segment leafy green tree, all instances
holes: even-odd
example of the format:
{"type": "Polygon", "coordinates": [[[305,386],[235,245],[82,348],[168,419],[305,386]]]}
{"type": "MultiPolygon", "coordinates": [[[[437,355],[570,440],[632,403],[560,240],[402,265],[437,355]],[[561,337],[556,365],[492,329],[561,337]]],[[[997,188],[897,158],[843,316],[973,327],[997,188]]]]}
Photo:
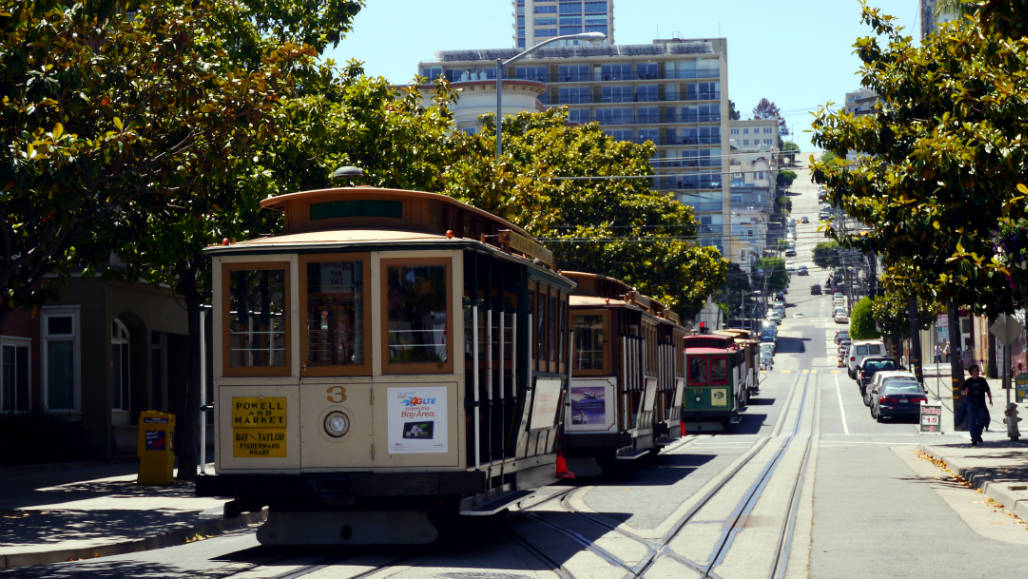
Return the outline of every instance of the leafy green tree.
{"type": "Polygon", "coordinates": [[[503,119],[503,154],[498,164],[494,157],[494,120],[489,116],[481,133],[469,138],[462,153],[447,170],[446,193],[515,222],[543,240],[554,252],[561,268],[600,272],[616,277],[659,300],[686,317],[692,317],[724,283],[727,264],[715,247],[696,247],[697,224],[691,209],[666,194],[651,190],[649,159],[654,151],[652,143],[637,144],[608,137],[596,123],[568,126],[566,108],[554,108],[541,113],[525,113],[503,119]],[[646,177],[623,179],[623,175],[641,175],[646,177]]]}
{"type": "Polygon", "coordinates": [[[827,241],[818,243],[814,248],[812,257],[816,266],[823,269],[828,269],[841,266],[842,260],[841,253],[843,249],[837,241],[827,241]]]}
{"type": "Polygon", "coordinates": [[[735,101],[729,100],[729,120],[741,120],[741,114],[736,108],[735,101]]]}
{"type": "MultiPolygon", "coordinates": [[[[1016,193],[1028,155],[1022,139],[1023,120],[1028,117],[1028,87],[1023,64],[1028,58],[1028,45],[974,19],[948,25],[917,44],[897,28],[891,17],[865,5],[862,18],[875,33],[856,42],[857,53],[863,62],[862,84],[878,93],[882,105],[871,115],[856,117],[824,109],[815,117],[813,142],[841,157],[851,150],[862,153],[852,166],[821,161],[814,164],[814,180],[827,186],[827,198],[871,229],[866,235],[851,240],[854,246],[883,255],[888,279],[901,264],[908,280],[920,287],[931,286],[934,294],[954,312],[959,304],[979,313],[993,314],[1012,310],[1022,298],[1009,288],[1009,277],[993,241],[1001,220],[1023,220],[1028,212],[1028,199],[1016,193]]],[[[846,236],[830,226],[830,236],[846,236]]],[[[962,375],[958,364],[952,375],[962,375]]]]}
{"type": "Polygon", "coordinates": [[[232,157],[253,138],[294,70],[315,54],[298,39],[322,45],[338,36],[361,3],[356,1],[328,0],[301,5],[283,0],[248,1],[202,0],[186,3],[163,0],[137,1],[88,1],[73,5],[55,0],[5,1],[0,8],[0,135],[4,144],[0,172],[5,194],[0,197],[0,288],[0,317],[12,308],[39,305],[58,292],[62,280],[76,270],[103,262],[120,239],[132,235],[128,217],[177,208],[169,200],[173,193],[190,190],[234,162],[232,157]],[[276,41],[262,44],[261,30],[276,41]]]}
{"type": "Polygon", "coordinates": [[[755,269],[756,273],[763,281],[767,291],[774,293],[782,291],[787,287],[789,280],[789,275],[785,267],[785,260],[779,257],[765,257],[758,260],[755,269]]]}
{"type": "Polygon", "coordinates": [[[850,335],[854,340],[873,339],[880,337],[881,333],[877,330],[872,310],[872,302],[871,298],[863,297],[855,304],[850,313],[850,335]]]}
{"type": "Polygon", "coordinates": [[[795,142],[789,141],[784,141],[782,144],[781,158],[785,159],[787,158],[790,166],[794,166],[796,156],[800,151],[800,147],[795,142]]]}
{"type": "Polygon", "coordinates": [[[782,170],[777,173],[776,183],[779,190],[787,190],[795,180],[797,177],[797,173],[790,170],[782,170]]]}

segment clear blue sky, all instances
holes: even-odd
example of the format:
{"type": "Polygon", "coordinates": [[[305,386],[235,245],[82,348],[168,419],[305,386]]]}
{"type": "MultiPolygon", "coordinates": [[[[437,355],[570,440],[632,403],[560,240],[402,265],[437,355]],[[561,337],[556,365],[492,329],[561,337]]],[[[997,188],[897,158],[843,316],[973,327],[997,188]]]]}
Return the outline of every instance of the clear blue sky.
{"type": "MultiPolygon", "coordinates": [[[[859,22],[860,6],[857,0],[614,0],[614,41],[619,44],[645,44],[656,38],[701,38],[724,37],[728,40],[728,94],[744,118],[749,118],[752,110],[762,97],[770,98],[782,110],[795,140],[805,152],[811,150],[809,128],[812,112],[827,102],[842,103],[846,92],[859,88],[859,62],[851,47],[856,38],[870,34],[870,29],[859,22]]],[[[408,84],[417,72],[419,62],[433,60],[436,50],[513,47],[513,9],[511,0],[366,0],[366,5],[356,17],[350,34],[326,55],[341,63],[353,58],[364,62],[367,75],[382,76],[396,84],[408,84]]],[[[919,0],[869,0],[869,4],[897,17],[910,36],[919,36],[919,0]]]]}

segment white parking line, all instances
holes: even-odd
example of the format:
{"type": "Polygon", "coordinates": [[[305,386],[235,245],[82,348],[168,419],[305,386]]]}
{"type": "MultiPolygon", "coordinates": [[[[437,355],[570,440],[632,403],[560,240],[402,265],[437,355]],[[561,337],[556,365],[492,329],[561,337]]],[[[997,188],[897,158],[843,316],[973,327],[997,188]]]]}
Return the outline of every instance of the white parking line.
{"type": "Polygon", "coordinates": [[[835,382],[837,397],[839,405],[841,417],[841,420],[844,432],[847,436],[850,435],[845,415],[845,411],[843,405],[841,390],[839,379],[839,375],[837,373],[835,376],[835,382]]]}

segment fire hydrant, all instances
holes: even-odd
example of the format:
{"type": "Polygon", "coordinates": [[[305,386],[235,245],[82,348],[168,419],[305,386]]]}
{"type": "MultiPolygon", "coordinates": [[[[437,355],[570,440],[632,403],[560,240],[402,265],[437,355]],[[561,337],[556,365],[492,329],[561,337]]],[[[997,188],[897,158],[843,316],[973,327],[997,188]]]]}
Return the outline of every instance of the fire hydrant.
{"type": "Polygon", "coordinates": [[[1017,405],[1011,402],[1007,404],[1004,414],[1005,416],[1003,420],[1007,427],[1008,437],[1012,440],[1019,440],[1019,431],[1018,424],[1021,420],[1018,416],[1017,405]]]}

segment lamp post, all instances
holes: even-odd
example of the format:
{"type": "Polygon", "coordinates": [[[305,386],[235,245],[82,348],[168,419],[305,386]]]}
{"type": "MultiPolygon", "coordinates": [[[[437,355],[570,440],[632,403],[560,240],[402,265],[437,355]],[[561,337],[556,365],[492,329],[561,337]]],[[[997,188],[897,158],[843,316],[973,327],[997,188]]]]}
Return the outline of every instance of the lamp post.
{"type": "Polygon", "coordinates": [[[576,34],[560,35],[540,42],[506,60],[496,59],[496,91],[497,95],[496,108],[496,157],[498,161],[502,151],[501,139],[502,89],[502,80],[504,67],[518,60],[532,52],[546,45],[557,41],[573,39],[592,40],[606,40],[606,35],[601,32],[585,32],[576,34]]]}

